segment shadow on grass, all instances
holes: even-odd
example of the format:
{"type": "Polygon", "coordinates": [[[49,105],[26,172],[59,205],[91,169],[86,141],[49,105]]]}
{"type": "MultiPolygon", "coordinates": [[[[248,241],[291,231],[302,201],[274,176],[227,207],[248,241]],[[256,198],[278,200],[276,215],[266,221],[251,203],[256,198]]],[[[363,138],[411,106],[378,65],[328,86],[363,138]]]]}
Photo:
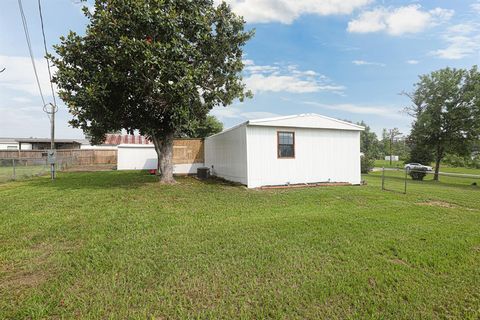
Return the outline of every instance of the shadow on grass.
{"type": "MultiPolygon", "coordinates": [[[[92,190],[123,189],[132,190],[146,185],[150,185],[154,186],[159,185],[157,176],[149,174],[147,171],[99,171],[97,172],[66,172],[59,173],[56,180],[52,181],[46,177],[33,179],[26,181],[29,186],[44,188],[53,188],[60,191],[65,190],[92,190]]],[[[180,186],[184,183],[197,183],[212,186],[216,185],[226,187],[237,187],[242,185],[237,183],[231,182],[218,178],[211,178],[206,180],[202,180],[189,176],[174,176],[178,184],[164,187],[171,187],[180,186]]]]}
{"type": "Polygon", "coordinates": [[[55,181],[51,181],[49,177],[45,177],[33,179],[27,182],[29,186],[45,188],[54,188],[58,190],[78,190],[87,189],[92,190],[115,189],[134,189],[142,186],[146,184],[153,184],[158,182],[158,178],[149,174],[144,171],[100,171],[98,172],[70,172],[66,173],[62,172],[58,174],[55,181]]]}
{"type": "Polygon", "coordinates": [[[241,184],[241,183],[229,181],[219,177],[212,176],[207,179],[199,179],[195,177],[192,178],[194,179],[200,183],[208,185],[218,185],[223,186],[238,187],[245,186],[241,184]]]}

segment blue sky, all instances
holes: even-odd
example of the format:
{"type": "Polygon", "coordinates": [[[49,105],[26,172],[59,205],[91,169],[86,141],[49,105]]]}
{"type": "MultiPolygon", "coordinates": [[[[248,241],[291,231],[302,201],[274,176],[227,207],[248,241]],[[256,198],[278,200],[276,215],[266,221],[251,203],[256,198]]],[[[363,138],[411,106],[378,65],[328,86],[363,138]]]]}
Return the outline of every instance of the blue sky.
{"type": "MultiPolygon", "coordinates": [[[[256,28],[256,35],[245,48],[245,83],[254,93],[254,98],[225,108],[218,108],[212,111],[227,127],[248,119],[303,113],[317,113],[341,119],[356,121],[364,120],[379,134],[383,128],[399,127],[402,132],[408,133],[411,119],[400,111],[410,103],[400,92],[411,90],[419,75],[444,67],[468,68],[480,62],[480,0],[447,1],[312,0],[228,0],[234,11],[244,16],[247,22],[247,28],[256,28]]],[[[6,66],[6,71],[0,74],[0,137],[49,137],[49,122],[42,110],[42,105],[35,82],[21,23],[17,0],[3,0],[0,15],[0,69],[6,66]]],[[[82,33],[87,22],[81,11],[77,0],[42,0],[48,45],[57,44],[59,36],[72,30],[82,33]]],[[[43,90],[50,102],[46,65],[43,56],[38,9],[34,0],[23,0],[43,90]]],[[[84,137],[82,132],[67,126],[70,116],[62,103],[57,118],[57,137],[68,138],[84,137]]]]}

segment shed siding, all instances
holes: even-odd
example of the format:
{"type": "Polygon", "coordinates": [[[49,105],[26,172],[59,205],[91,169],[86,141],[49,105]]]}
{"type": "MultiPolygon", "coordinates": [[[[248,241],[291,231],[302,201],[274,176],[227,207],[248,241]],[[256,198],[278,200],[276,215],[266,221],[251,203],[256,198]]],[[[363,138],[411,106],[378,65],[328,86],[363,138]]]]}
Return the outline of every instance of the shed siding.
{"type": "Polygon", "coordinates": [[[210,168],[214,175],[230,181],[238,182],[246,185],[248,184],[247,177],[247,155],[246,126],[243,125],[228,131],[209,137],[205,139],[205,166],[210,168]]]}
{"type": "MultiPolygon", "coordinates": [[[[157,169],[157,154],[153,145],[120,144],[118,148],[117,170],[142,170],[157,169]]],[[[184,161],[185,159],[179,159],[175,157],[175,144],[174,147],[174,174],[195,174],[198,168],[203,166],[203,159],[184,161]]]]}
{"type": "Polygon", "coordinates": [[[360,165],[360,131],[355,131],[324,129],[292,128],[256,126],[247,126],[248,151],[248,187],[251,188],[263,186],[302,183],[329,182],[346,182],[354,184],[359,184],[361,180],[360,165]],[[277,159],[277,131],[295,131],[295,159],[277,159]]]}

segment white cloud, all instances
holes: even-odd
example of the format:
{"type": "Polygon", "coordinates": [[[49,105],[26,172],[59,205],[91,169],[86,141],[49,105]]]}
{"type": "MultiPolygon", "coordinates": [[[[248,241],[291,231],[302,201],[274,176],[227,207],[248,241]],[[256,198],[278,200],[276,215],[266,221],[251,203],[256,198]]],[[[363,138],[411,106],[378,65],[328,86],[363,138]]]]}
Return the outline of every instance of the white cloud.
{"type": "Polygon", "coordinates": [[[407,60],[406,63],[409,64],[414,65],[419,64],[419,61],[417,60],[413,60],[413,59],[411,60],[407,60]]]}
{"type": "Polygon", "coordinates": [[[439,8],[428,11],[422,10],[421,5],[415,4],[396,8],[389,8],[381,7],[368,11],[364,11],[355,19],[349,22],[347,30],[353,33],[367,33],[383,31],[396,36],[408,33],[416,33],[421,32],[429,28],[449,20],[453,15],[455,11],[439,8]]]}
{"type": "Polygon", "coordinates": [[[470,6],[472,10],[478,12],[476,13],[480,13],[480,1],[476,1],[478,2],[471,4],[471,6],[470,6]]]}
{"type": "MultiPolygon", "coordinates": [[[[328,15],[351,14],[354,10],[362,7],[372,2],[374,0],[226,0],[227,3],[230,4],[234,12],[244,17],[247,22],[252,23],[260,23],[277,22],[289,24],[304,14],[314,14],[324,16],[328,15]]],[[[221,2],[220,0],[215,0],[217,4],[221,2]]]]}
{"type": "Polygon", "coordinates": [[[245,82],[248,88],[254,92],[264,92],[268,91],[273,92],[307,93],[324,91],[342,92],[345,88],[341,86],[322,84],[313,79],[302,79],[294,75],[274,75],[276,74],[269,75],[255,74],[246,78],[245,82]]]}
{"type": "Polygon", "coordinates": [[[210,111],[210,114],[213,115],[222,121],[229,119],[240,119],[249,120],[276,117],[280,115],[278,114],[269,112],[261,111],[246,111],[240,106],[232,106],[228,107],[216,107],[210,111]]]}
{"type": "Polygon", "coordinates": [[[273,73],[279,71],[279,67],[275,66],[263,65],[249,65],[244,68],[244,70],[253,74],[269,73],[273,73]]]}
{"type": "Polygon", "coordinates": [[[254,64],[253,60],[249,59],[245,59],[244,61],[243,59],[243,63],[245,66],[249,66],[254,65],[254,64]]]}
{"type": "Polygon", "coordinates": [[[245,67],[245,71],[246,75],[244,79],[246,85],[248,89],[254,92],[278,92],[301,93],[309,93],[325,91],[340,94],[345,90],[344,86],[334,84],[329,78],[312,70],[299,70],[297,66],[293,65],[284,66],[278,65],[255,65],[252,60],[251,64],[245,67]]]}
{"type": "Polygon", "coordinates": [[[465,23],[454,25],[448,28],[442,37],[447,45],[445,48],[436,50],[431,52],[433,55],[443,59],[458,60],[480,52],[480,25],[475,22],[465,22],[465,23]]]}
{"type": "Polygon", "coordinates": [[[376,62],[371,62],[363,60],[353,60],[352,63],[358,66],[374,66],[385,67],[386,65],[387,64],[376,62]]]}
{"type": "Polygon", "coordinates": [[[377,32],[386,29],[386,24],[384,18],[387,13],[386,9],[382,8],[378,8],[371,11],[366,11],[360,14],[358,18],[349,22],[347,28],[348,32],[363,33],[377,32]]]}
{"type": "Polygon", "coordinates": [[[480,45],[479,43],[480,39],[477,35],[476,39],[464,36],[446,36],[445,39],[448,44],[447,48],[437,50],[432,53],[439,58],[447,59],[456,60],[464,58],[473,54],[480,50],[480,45]]]}
{"type": "MultiPolygon", "coordinates": [[[[47,115],[43,112],[43,108],[35,78],[30,58],[29,57],[0,55],[0,66],[6,67],[6,70],[0,74],[0,136],[19,137],[48,137],[50,133],[50,125],[47,115]]],[[[73,129],[67,124],[71,117],[61,100],[56,100],[59,104],[59,111],[56,115],[56,134],[58,138],[83,137],[81,130],[73,129]]],[[[41,58],[35,60],[41,84],[41,87],[47,103],[52,101],[51,97],[48,73],[45,59],[41,58]]]]}
{"type": "Polygon", "coordinates": [[[391,118],[402,118],[404,117],[400,112],[396,111],[394,107],[382,106],[369,106],[353,104],[325,104],[316,102],[308,101],[304,101],[303,104],[318,107],[324,109],[339,111],[356,114],[360,114],[373,115],[391,118]]]}
{"type": "MultiPolygon", "coordinates": [[[[34,96],[40,96],[35,78],[31,61],[29,57],[13,56],[4,56],[0,55],[0,66],[3,66],[7,69],[0,75],[0,87],[13,90],[20,92],[27,93],[34,96]]],[[[45,59],[36,58],[35,61],[39,77],[42,90],[45,97],[50,97],[49,92],[51,91],[49,81],[48,72],[45,59]]]]}
{"type": "Polygon", "coordinates": [[[243,112],[242,115],[243,116],[248,119],[252,120],[256,119],[271,118],[281,116],[278,114],[269,112],[261,111],[254,111],[250,112],[243,112]]]}
{"type": "Polygon", "coordinates": [[[24,97],[19,96],[17,97],[13,97],[11,100],[18,103],[31,103],[32,101],[31,99],[24,97]]]}
{"type": "MultiPolygon", "coordinates": [[[[44,113],[40,104],[13,104],[4,102],[0,106],[0,137],[40,137],[45,138],[50,136],[50,123],[46,114],[44,113]]],[[[61,138],[82,138],[83,134],[81,130],[72,128],[68,125],[68,121],[71,117],[66,108],[61,107],[56,115],[56,137],[61,138]]]]}

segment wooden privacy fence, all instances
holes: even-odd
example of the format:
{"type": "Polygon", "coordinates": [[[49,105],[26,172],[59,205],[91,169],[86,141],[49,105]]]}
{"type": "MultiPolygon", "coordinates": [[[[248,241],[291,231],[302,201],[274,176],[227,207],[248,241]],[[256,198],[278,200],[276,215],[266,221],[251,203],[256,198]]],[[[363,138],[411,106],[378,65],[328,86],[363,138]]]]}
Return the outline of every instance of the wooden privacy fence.
{"type": "Polygon", "coordinates": [[[175,139],[173,149],[173,164],[181,164],[204,163],[204,143],[203,139],[175,139]]]}
{"type": "MultiPolygon", "coordinates": [[[[57,161],[62,162],[68,161],[67,162],[72,165],[91,165],[108,164],[115,165],[117,162],[117,149],[95,149],[91,150],[83,149],[64,149],[62,150],[57,150],[57,161]]],[[[0,152],[0,159],[30,159],[30,160],[46,158],[46,150],[24,150],[20,151],[16,150],[4,150],[0,152]]]]}
{"type": "MultiPolygon", "coordinates": [[[[118,149],[63,149],[57,151],[57,161],[60,163],[67,163],[70,165],[79,165],[83,166],[94,165],[117,165],[118,149]]],[[[175,139],[173,149],[173,164],[183,164],[204,163],[204,143],[203,139],[175,139]]],[[[18,159],[33,160],[46,158],[46,150],[0,150],[0,159],[18,159]]],[[[144,156],[141,152],[135,152],[133,158],[140,158],[144,156]]],[[[127,145],[137,147],[144,146],[148,148],[153,148],[153,145],[149,144],[147,145],[127,145]]]]}

